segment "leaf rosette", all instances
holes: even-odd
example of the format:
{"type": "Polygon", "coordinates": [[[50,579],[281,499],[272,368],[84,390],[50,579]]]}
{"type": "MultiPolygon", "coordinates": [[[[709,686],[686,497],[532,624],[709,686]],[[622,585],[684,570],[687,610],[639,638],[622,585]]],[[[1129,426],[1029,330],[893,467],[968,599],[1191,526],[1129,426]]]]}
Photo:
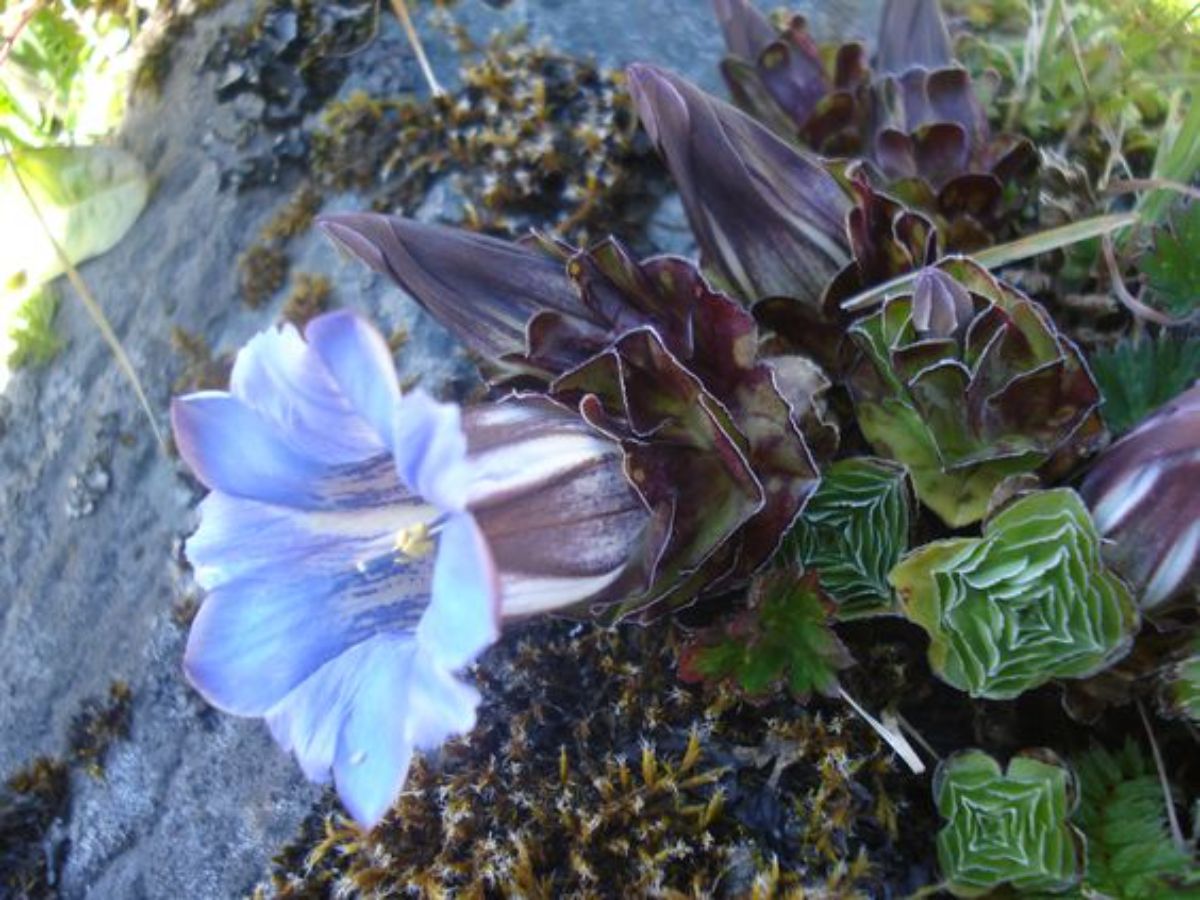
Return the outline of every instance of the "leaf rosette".
{"type": "Polygon", "coordinates": [[[792,554],[807,570],[819,573],[821,585],[837,605],[837,618],[845,620],[895,612],[894,595],[886,577],[907,548],[911,529],[911,502],[906,469],[889,461],[870,458],[843,459],[830,466],[788,540],[792,554]]]}
{"type": "Polygon", "coordinates": [[[1097,408],[1101,396],[1076,345],[1057,331],[1048,313],[1039,304],[991,276],[982,266],[956,257],[920,271],[910,292],[888,298],[878,312],[855,323],[849,333],[862,354],[848,377],[861,430],[879,453],[908,465],[918,497],[953,528],[981,520],[994,489],[1008,476],[1035,471],[1055,455],[1076,456],[1087,452],[1100,429],[1097,408]]]}
{"type": "Polygon", "coordinates": [[[1025,751],[1012,758],[1005,772],[991,756],[981,750],[966,750],[947,758],[934,774],[933,791],[938,810],[947,823],[936,836],[938,856],[948,890],[960,897],[978,897],[1005,884],[1024,892],[1055,892],[1069,889],[1081,880],[1085,863],[1085,840],[1069,819],[1079,801],[1076,780],[1069,767],[1048,750],[1025,751]]]}
{"type": "Polygon", "coordinates": [[[1084,505],[1074,490],[1041,491],[1014,501],[986,524],[983,537],[935,541],[907,555],[889,575],[906,615],[930,634],[929,658],[932,669],[949,684],[976,697],[1007,700],[1056,678],[1083,678],[1110,666],[1127,653],[1138,625],[1138,612],[1126,584],[1105,569],[1100,557],[1100,537],[1084,505]]]}

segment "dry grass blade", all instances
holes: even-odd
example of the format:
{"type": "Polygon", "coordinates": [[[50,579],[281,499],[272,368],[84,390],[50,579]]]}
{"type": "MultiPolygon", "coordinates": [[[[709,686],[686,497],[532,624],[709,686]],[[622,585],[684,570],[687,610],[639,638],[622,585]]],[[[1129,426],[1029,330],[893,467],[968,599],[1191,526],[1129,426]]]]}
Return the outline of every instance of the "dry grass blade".
{"type": "Polygon", "coordinates": [[[48,226],[13,157],[8,142],[0,136],[0,146],[8,163],[12,169],[15,180],[26,199],[47,239],[51,244],[67,276],[83,303],[86,310],[112,352],[120,368],[132,387],[145,414],[159,446],[165,451],[167,445],[163,434],[157,424],[146,394],[129,357],[100,306],[48,226]]]}

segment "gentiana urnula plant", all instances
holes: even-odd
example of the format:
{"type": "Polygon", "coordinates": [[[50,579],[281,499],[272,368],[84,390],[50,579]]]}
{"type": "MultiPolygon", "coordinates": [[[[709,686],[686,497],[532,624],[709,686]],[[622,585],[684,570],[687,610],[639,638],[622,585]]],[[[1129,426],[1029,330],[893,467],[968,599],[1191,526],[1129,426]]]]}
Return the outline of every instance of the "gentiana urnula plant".
{"type": "MultiPolygon", "coordinates": [[[[260,717],[313,781],[332,780],[347,811],[367,829],[388,817],[416,755],[471,731],[482,703],[471,669],[511,622],[545,614],[645,624],[660,620],[685,687],[750,720],[767,699],[850,704],[919,777],[927,765],[906,738],[931,722],[932,796],[943,825],[927,849],[953,894],[1068,892],[1085,876],[1088,842],[1073,820],[1078,790],[1071,766],[1048,749],[992,758],[1038,741],[995,738],[997,746],[960,750],[962,730],[937,718],[966,710],[980,745],[1012,723],[1035,731],[1014,700],[1062,719],[1060,733],[1080,737],[1057,703],[1062,690],[1161,711],[1160,726],[1197,717],[1196,606],[1200,566],[1200,390],[1178,373],[1117,397],[1119,373],[1149,371],[1195,339],[1153,320],[1112,351],[1037,268],[1063,262],[1036,250],[1067,247],[1082,232],[1024,233],[1035,149],[1025,136],[997,137],[997,110],[953,59],[954,37],[933,0],[887,0],[878,45],[821,50],[798,18],[781,33],[745,0],[714,3],[732,55],[723,67],[741,110],[671,72],[641,62],[628,69],[630,103],[675,180],[700,257],[642,256],[615,235],[581,247],[544,232],[513,240],[376,212],[325,214],[318,222],[331,241],[401,289],[475,354],[483,384],[465,407],[401,389],[387,342],[361,315],[344,310],[261,332],[238,355],[229,389],[178,397],[171,412],[179,454],[209,491],[186,552],[207,595],[190,633],[184,672],[206,700],[233,714],[260,717]],[[1016,236],[1024,239],[968,257],[954,253],[1016,236]],[[844,685],[864,685],[871,703],[852,701],[844,685]]],[[[730,754],[776,767],[769,788],[803,755],[782,744],[730,754]]],[[[1092,269],[1089,290],[1131,292],[1118,266],[1092,269]]],[[[878,789],[870,801],[881,822],[895,821],[895,805],[878,789]]],[[[1128,214],[1088,224],[1101,236],[1133,221],[1128,214]]],[[[1161,257],[1147,274],[1164,284],[1161,257]]]]}

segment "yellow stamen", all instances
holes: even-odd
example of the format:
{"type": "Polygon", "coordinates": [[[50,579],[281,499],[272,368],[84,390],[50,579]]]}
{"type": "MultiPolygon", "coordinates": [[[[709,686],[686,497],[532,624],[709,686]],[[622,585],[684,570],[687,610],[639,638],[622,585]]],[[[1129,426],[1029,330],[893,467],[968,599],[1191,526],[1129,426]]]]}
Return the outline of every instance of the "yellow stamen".
{"type": "Polygon", "coordinates": [[[397,552],[412,559],[419,559],[429,554],[434,548],[429,526],[425,523],[418,523],[399,531],[395,537],[394,548],[397,552]]]}

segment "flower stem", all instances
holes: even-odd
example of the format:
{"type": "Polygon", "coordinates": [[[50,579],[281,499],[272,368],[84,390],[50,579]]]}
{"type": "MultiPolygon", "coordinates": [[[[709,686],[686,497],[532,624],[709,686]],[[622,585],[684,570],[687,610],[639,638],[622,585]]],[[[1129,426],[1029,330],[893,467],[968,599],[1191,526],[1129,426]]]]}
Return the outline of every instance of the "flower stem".
{"type": "Polygon", "coordinates": [[[1171,833],[1175,844],[1180,851],[1186,853],[1191,852],[1184,836],[1176,813],[1169,783],[1160,749],[1144,706],[1139,698],[1136,703],[1149,743],[1159,778],[1171,833]]]}

